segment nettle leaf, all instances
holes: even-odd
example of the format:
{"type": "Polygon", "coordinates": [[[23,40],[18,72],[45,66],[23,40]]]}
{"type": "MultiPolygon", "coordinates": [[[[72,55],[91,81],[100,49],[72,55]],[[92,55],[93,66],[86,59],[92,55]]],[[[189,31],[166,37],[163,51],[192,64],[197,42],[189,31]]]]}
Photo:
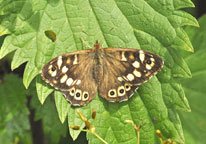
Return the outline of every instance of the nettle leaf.
{"type": "Polygon", "coordinates": [[[19,139],[20,139],[21,142],[30,143],[31,139],[31,135],[27,132],[30,130],[30,126],[28,118],[29,112],[29,111],[26,105],[27,101],[26,96],[26,91],[23,85],[22,80],[17,75],[9,74],[4,76],[4,78],[0,80],[0,143],[4,143],[5,142],[9,143],[13,143],[15,137],[19,139]]]}
{"type": "MultiPolygon", "coordinates": [[[[78,109],[92,122],[91,115],[91,110],[94,109],[98,112],[95,122],[96,132],[109,143],[137,143],[137,135],[135,129],[129,124],[124,123],[125,120],[133,120],[136,125],[146,122],[140,131],[141,135],[140,140],[141,144],[158,143],[159,139],[155,133],[155,129],[160,129],[163,133],[165,139],[170,138],[178,143],[184,143],[184,138],[179,118],[176,109],[190,111],[190,108],[181,85],[176,79],[186,78],[191,77],[191,73],[186,63],[179,53],[179,49],[191,52],[193,49],[188,37],[182,27],[186,25],[199,26],[195,18],[179,9],[194,6],[190,0],[169,0],[166,2],[163,0],[156,1],[150,0],[140,0],[136,1],[124,0],[107,1],[103,0],[93,1],[78,0],[50,1],[43,0],[35,1],[30,0],[20,1],[16,0],[17,5],[11,4],[8,9],[2,9],[0,14],[3,15],[7,14],[7,18],[2,18],[0,30],[1,35],[11,33],[5,39],[0,51],[0,59],[9,53],[14,51],[14,57],[11,66],[14,69],[27,62],[24,74],[23,82],[26,88],[27,88],[32,80],[37,76],[36,86],[39,99],[43,104],[47,97],[54,89],[49,86],[42,81],[39,73],[44,64],[56,56],[77,50],[86,48],[81,39],[87,42],[91,47],[97,39],[105,47],[123,47],[144,49],[152,52],[158,55],[164,59],[165,63],[163,70],[155,77],[141,86],[137,92],[129,101],[121,103],[110,103],[98,96],[87,106],[79,108],[73,107],[63,99],[62,93],[54,92],[57,109],[62,124],[68,115],[68,121],[70,126],[79,125],[82,129],[85,125],[75,110],[78,109]],[[53,32],[49,35],[44,32],[53,32]]],[[[89,133],[87,136],[89,143],[100,143],[99,139],[89,133]]],[[[77,138],[80,132],[70,129],[70,133],[73,139],[77,138]]],[[[13,2],[6,0],[4,4],[8,1],[8,5],[13,2]]]]}
{"type": "Polygon", "coordinates": [[[61,139],[63,136],[64,138],[68,130],[67,125],[66,123],[62,124],[59,120],[58,115],[58,113],[55,106],[54,99],[53,97],[48,98],[43,105],[40,104],[37,96],[37,92],[36,90],[35,83],[32,82],[30,86],[28,92],[27,90],[28,95],[32,96],[31,99],[30,106],[32,110],[35,110],[34,120],[36,121],[41,120],[44,133],[45,137],[46,137],[48,142],[52,144],[54,144],[58,143],[61,139]]]}
{"type": "Polygon", "coordinates": [[[192,78],[190,79],[186,79],[182,81],[183,87],[190,103],[191,107],[191,113],[181,113],[181,118],[183,123],[183,127],[185,134],[186,143],[194,143],[199,144],[206,143],[205,136],[206,136],[206,132],[205,117],[206,113],[205,111],[206,107],[205,105],[206,99],[205,95],[206,91],[205,87],[206,83],[206,61],[205,63],[206,55],[206,40],[205,42],[206,36],[206,27],[205,25],[206,21],[206,17],[204,14],[199,20],[200,28],[198,29],[187,27],[186,31],[188,32],[192,43],[195,49],[195,53],[191,55],[188,55],[185,57],[186,61],[190,68],[192,73],[192,78]]]}
{"type": "Polygon", "coordinates": [[[41,78],[40,74],[38,77],[37,75],[36,81],[36,85],[37,93],[39,100],[41,103],[42,105],[44,103],[48,95],[52,93],[53,91],[54,90],[50,87],[47,87],[49,86],[45,83],[43,81],[41,78]]]}
{"type": "Polygon", "coordinates": [[[61,92],[55,91],[55,95],[54,93],[56,105],[59,116],[60,119],[63,124],[67,116],[68,112],[69,109],[71,105],[68,105],[68,101],[62,96],[61,92]]]}

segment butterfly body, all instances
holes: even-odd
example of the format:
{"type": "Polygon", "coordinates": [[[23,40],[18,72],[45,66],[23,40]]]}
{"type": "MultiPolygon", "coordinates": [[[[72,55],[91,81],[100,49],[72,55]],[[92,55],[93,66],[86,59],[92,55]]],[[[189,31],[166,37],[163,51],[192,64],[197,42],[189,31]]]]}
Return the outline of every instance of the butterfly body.
{"type": "Polygon", "coordinates": [[[61,91],[65,96],[68,101],[73,105],[78,106],[82,106],[88,104],[96,96],[98,91],[100,96],[111,102],[119,102],[128,100],[129,98],[139,86],[141,84],[149,79],[159,71],[160,71],[163,65],[163,60],[158,56],[149,52],[141,50],[136,49],[124,48],[102,48],[97,41],[93,49],[87,50],[82,50],[70,53],[65,54],[57,57],[53,59],[44,66],[41,74],[43,79],[52,86],[57,89],[61,91]]]}

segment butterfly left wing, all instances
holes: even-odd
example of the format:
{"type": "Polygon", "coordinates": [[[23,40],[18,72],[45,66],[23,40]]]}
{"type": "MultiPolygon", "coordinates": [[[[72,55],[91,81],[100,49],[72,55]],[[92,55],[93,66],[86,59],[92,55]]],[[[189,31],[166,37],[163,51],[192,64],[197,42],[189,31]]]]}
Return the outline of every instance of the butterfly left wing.
{"type": "Polygon", "coordinates": [[[51,61],[44,65],[43,69],[41,74],[43,79],[44,80],[56,89],[60,90],[71,104],[77,106],[82,106],[87,104],[96,96],[97,92],[97,85],[95,81],[92,76],[93,64],[92,54],[91,50],[80,50],[82,51],[77,51],[72,53],[68,53],[57,57],[51,60],[51,61]]]}
{"type": "Polygon", "coordinates": [[[139,85],[148,80],[153,76],[159,71],[160,71],[163,65],[163,60],[158,56],[149,52],[143,50],[124,48],[105,48],[104,51],[104,56],[102,62],[103,62],[102,75],[103,75],[98,85],[99,94],[107,100],[113,102],[118,102],[128,100],[129,98],[139,86],[139,85]]]}

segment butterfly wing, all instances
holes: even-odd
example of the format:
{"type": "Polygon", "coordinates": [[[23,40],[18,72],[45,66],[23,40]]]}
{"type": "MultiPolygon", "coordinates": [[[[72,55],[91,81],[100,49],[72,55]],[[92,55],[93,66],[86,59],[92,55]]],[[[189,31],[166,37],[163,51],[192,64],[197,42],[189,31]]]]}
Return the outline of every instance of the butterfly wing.
{"type": "Polygon", "coordinates": [[[67,100],[73,105],[78,106],[82,106],[89,103],[96,95],[97,91],[97,85],[94,80],[92,76],[93,64],[92,54],[91,50],[81,50],[83,51],[78,51],[71,53],[65,54],[57,57],[53,59],[44,66],[41,73],[43,80],[44,80],[56,89],[62,91],[67,100]]]}
{"type": "Polygon", "coordinates": [[[98,85],[99,94],[107,100],[113,102],[119,102],[128,100],[128,99],[134,92],[139,86],[141,84],[147,81],[159,71],[160,71],[163,65],[163,60],[158,56],[146,51],[136,49],[122,48],[105,48],[104,51],[104,56],[102,61],[103,65],[102,71],[103,75],[98,85]]]}

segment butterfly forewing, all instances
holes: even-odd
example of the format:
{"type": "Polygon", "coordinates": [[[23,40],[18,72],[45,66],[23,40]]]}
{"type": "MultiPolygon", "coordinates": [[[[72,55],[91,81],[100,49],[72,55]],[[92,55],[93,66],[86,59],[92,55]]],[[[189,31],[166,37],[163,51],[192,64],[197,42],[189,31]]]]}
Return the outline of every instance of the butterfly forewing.
{"type": "Polygon", "coordinates": [[[92,58],[92,54],[91,52],[87,50],[82,50],[84,51],[80,51],[72,53],[65,54],[57,57],[52,60],[45,65],[42,70],[42,78],[48,83],[55,88],[62,91],[68,101],[70,101],[72,105],[76,105],[81,106],[87,104],[96,96],[97,90],[97,86],[94,79],[92,78],[93,62],[91,56],[92,58]]]}
{"type": "Polygon", "coordinates": [[[159,71],[160,71],[163,65],[163,62],[161,58],[149,52],[141,50],[134,49],[110,48],[105,48],[105,55],[103,61],[104,70],[104,74],[100,82],[98,87],[100,95],[104,97],[106,100],[114,102],[118,102],[128,100],[128,99],[134,92],[139,86],[142,83],[148,80],[149,79],[159,71]]]}

